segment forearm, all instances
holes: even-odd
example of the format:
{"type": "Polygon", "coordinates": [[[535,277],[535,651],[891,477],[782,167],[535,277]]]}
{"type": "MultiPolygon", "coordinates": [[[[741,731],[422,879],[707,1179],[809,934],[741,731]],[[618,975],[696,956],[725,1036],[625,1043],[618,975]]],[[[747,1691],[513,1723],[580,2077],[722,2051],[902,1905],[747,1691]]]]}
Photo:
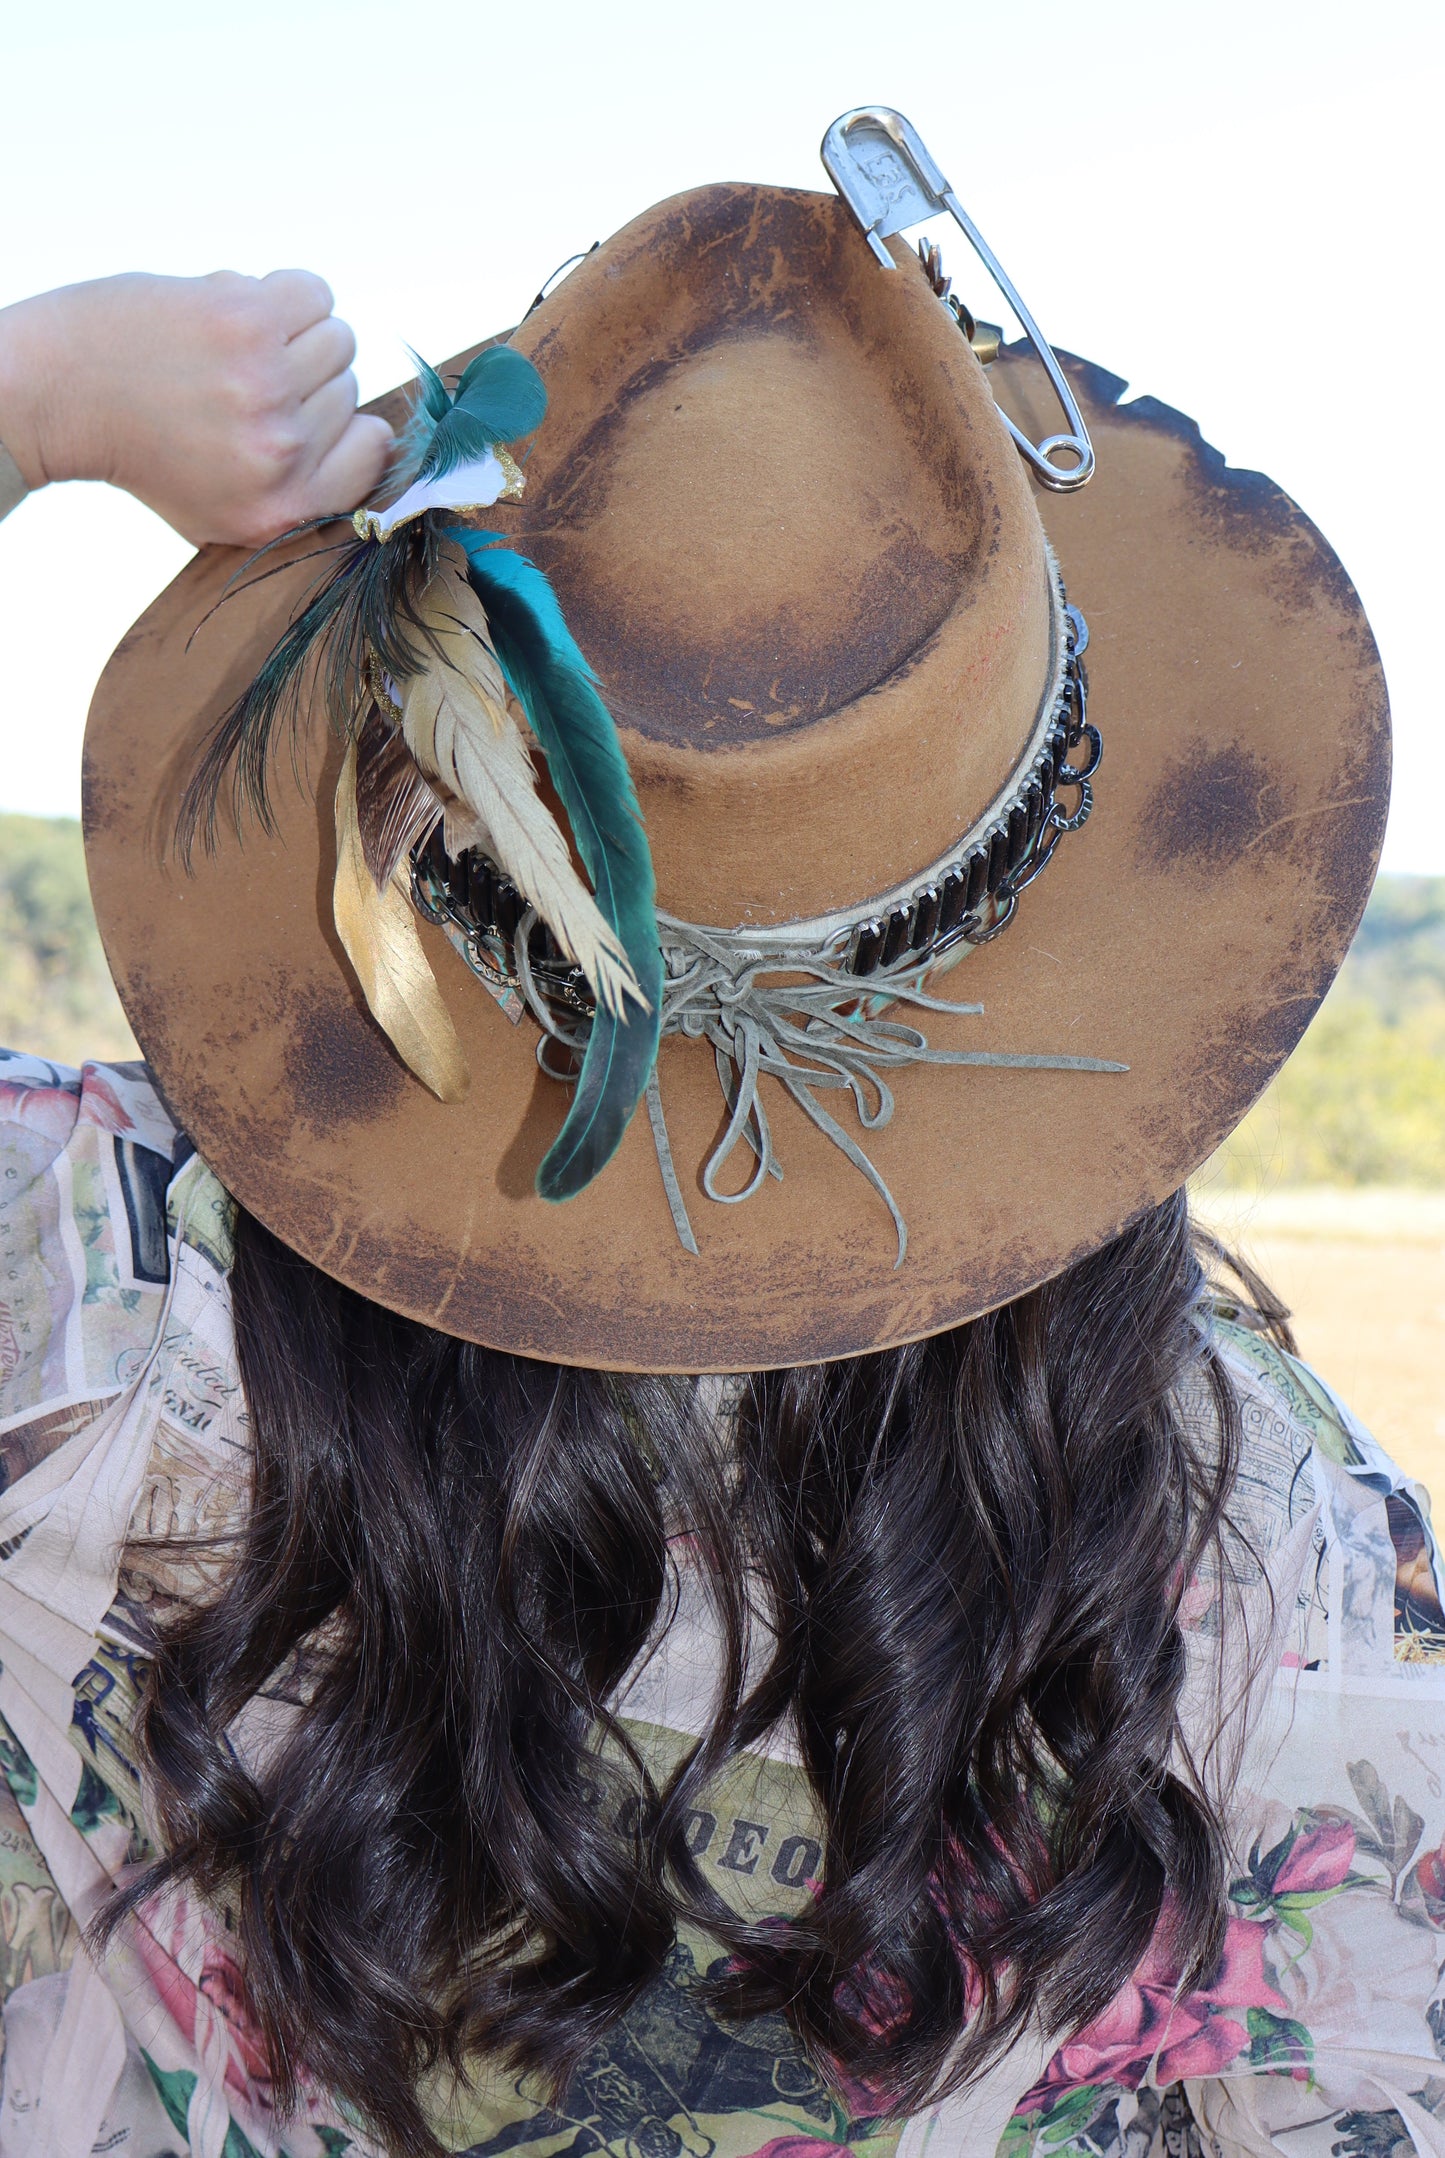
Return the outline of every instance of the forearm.
{"type": "Polygon", "coordinates": [[[4,517],[34,487],[43,483],[44,475],[36,463],[29,388],[33,366],[26,353],[31,340],[26,319],[31,302],[25,302],[0,310],[0,518],[4,517]]]}
{"type": "Polygon", "coordinates": [[[44,485],[49,478],[63,476],[47,471],[42,445],[43,419],[47,405],[54,407],[60,324],[56,302],[63,294],[43,294],[0,309],[0,437],[27,490],[44,485]]]}
{"type": "Polygon", "coordinates": [[[19,502],[28,491],[28,486],[13,459],[0,439],[0,519],[4,518],[19,502]]]}

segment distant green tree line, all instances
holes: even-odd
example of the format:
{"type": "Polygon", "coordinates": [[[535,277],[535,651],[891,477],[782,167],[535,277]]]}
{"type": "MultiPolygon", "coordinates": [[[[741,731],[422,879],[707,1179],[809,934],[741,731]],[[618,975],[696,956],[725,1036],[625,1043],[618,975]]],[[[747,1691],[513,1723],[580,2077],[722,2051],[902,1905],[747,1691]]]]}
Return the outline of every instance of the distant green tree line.
{"type": "Polygon", "coordinates": [[[74,1065],[87,1057],[116,1060],[135,1057],[138,1052],[108,974],[91,903],[78,821],[71,819],[47,819],[0,813],[0,1044],[74,1065]]]}
{"type": "Polygon", "coordinates": [[[1217,1165],[1229,1183],[1445,1186],[1445,878],[1385,876],[1376,884],[1356,941],[1332,989],[1293,1056],[1222,1152],[1217,1165]]]}

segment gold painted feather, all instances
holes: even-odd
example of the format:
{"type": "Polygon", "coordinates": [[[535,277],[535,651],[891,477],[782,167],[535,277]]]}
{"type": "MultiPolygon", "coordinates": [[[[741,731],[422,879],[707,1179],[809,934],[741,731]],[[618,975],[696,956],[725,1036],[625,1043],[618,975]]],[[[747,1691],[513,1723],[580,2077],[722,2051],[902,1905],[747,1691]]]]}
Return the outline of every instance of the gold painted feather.
{"type": "Polygon", "coordinates": [[[385,884],[379,889],[366,859],[357,807],[357,744],[347,746],[335,799],[337,859],[332,905],[337,931],[373,1015],[407,1065],[444,1102],[460,1101],[468,1091],[469,1075],[461,1045],[423,949],[411,898],[406,856],[402,852],[385,884]]]}
{"type": "Polygon", "coordinates": [[[574,865],[564,833],[540,796],[528,744],[508,705],[505,681],[490,642],[485,612],[466,578],[447,566],[436,575],[418,603],[417,616],[437,656],[436,665],[402,685],[401,723],[408,747],[425,776],[448,801],[449,828],[457,833],[469,816],[484,833],[486,851],[531,903],[569,959],[582,968],[604,1008],[621,1018],[628,1000],[649,1008],[624,949],[574,865]]]}

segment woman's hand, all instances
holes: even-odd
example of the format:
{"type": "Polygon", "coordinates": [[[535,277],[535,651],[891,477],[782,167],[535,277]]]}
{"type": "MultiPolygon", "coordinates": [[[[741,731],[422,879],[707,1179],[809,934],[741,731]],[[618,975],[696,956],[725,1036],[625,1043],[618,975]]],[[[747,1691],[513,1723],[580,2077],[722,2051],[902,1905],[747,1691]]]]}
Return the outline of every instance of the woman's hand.
{"type": "Polygon", "coordinates": [[[357,413],[353,333],[333,315],[330,289],[310,272],[282,269],[258,280],[226,271],[193,280],[134,273],[62,288],[0,310],[0,438],[31,487],[62,479],[104,480],[132,492],[195,544],[215,541],[255,546],[305,518],[352,509],[378,486],[394,438],[384,421],[357,413]]]}

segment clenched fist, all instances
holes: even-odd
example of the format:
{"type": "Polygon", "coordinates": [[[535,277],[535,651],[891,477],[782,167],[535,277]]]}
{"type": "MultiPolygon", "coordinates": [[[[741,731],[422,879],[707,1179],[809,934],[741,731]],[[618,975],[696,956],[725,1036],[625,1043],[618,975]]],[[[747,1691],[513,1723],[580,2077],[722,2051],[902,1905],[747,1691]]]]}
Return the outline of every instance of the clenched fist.
{"type": "Polygon", "coordinates": [[[384,421],[357,413],[352,331],[333,315],[331,290],[311,272],[282,269],[258,280],[226,271],[193,280],[134,273],[58,289],[0,311],[0,439],[31,487],[62,479],[101,479],[132,492],[195,544],[213,541],[255,546],[305,518],[350,509],[374,491],[394,440],[384,421]]]}

